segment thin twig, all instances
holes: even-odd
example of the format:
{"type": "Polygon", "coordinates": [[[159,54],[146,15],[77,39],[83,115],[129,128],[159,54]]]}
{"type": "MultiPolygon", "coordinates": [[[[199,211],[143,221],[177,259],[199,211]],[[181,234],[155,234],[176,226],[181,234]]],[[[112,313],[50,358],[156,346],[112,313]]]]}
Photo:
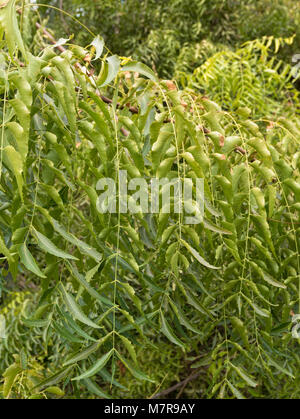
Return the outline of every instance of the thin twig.
{"type": "Polygon", "coordinates": [[[202,372],[203,371],[198,371],[192,374],[184,380],[178,383],[167,389],[162,391],[163,392],[158,393],[151,397],[151,399],[155,399],[160,397],[163,396],[167,395],[177,389],[183,386],[185,386],[190,382],[194,380],[200,376],[202,372]]]}
{"type": "MultiPolygon", "coordinates": [[[[66,32],[68,32],[69,28],[64,16],[64,13],[61,12],[60,14],[60,18],[62,22],[62,24],[66,32]]],[[[60,0],[59,5],[59,7],[62,11],[63,9],[63,0],[60,0]]]]}

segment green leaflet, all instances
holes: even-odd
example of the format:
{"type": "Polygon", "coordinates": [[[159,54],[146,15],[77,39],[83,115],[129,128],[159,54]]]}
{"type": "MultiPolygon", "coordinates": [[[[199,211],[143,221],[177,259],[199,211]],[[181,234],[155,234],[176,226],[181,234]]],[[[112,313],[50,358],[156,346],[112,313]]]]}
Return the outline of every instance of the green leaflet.
{"type": "Polygon", "coordinates": [[[258,138],[255,138],[248,141],[249,146],[250,145],[264,158],[270,158],[271,155],[264,140],[262,140],[258,138]]]}
{"type": "Polygon", "coordinates": [[[144,161],[140,153],[136,144],[136,143],[131,140],[124,140],[123,143],[124,145],[128,150],[138,170],[141,171],[144,169],[144,161]]]}
{"type": "Polygon", "coordinates": [[[67,308],[70,313],[74,318],[90,327],[97,329],[101,327],[99,326],[92,321],[83,313],[81,309],[78,305],[75,300],[65,289],[61,283],[60,286],[60,290],[62,294],[64,302],[65,302],[67,308]]]}
{"type": "Polygon", "coordinates": [[[141,136],[139,130],[131,119],[125,116],[122,115],[118,117],[119,122],[125,126],[130,132],[132,136],[137,144],[138,145],[140,144],[140,140],[141,136]]]}
{"type": "Polygon", "coordinates": [[[11,100],[10,99],[10,103],[13,108],[18,119],[24,131],[23,144],[24,142],[23,146],[27,149],[28,140],[30,125],[30,111],[23,101],[22,103],[20,98],[17,97],[11,100]]]}
{"type": "Polygon", "coordinates": [[[81,343],[81,345],[84,341],[72,334],[72,332],[65,327],[61,325],[54,321],[51,324],[51,325],[55,330],[60,337],[68,342],[75,343],[81,343]]]}
{"type": "Polygon", "coordinates": [[[247,348],[249,348],[248,333],[246,327],[241,319],[238,318],[234,316],[230,319],[234,328],[238,333],[242,339],[244,344],[247,348]]]}
{"type": "Polygon", "coordinates": [[[135,364],[137,365],[137,358],[134,346],[129,339],[128,339],[124,336],[119,334],[119,336],[122,342],[128,351],[135,364]]]}
{"type": "Polygon", "coordinates": [[[200,255],[197,251],[186,242],[182,239],[181,240],[182,244],[183,244],[196,260],[201,264],[206,267],[210,269],[221,269],[210,264],[203,258],[200,255]]]}
{"type": "Polygon", "coordinates": [[[268,192],[269,200],[268,209],[268,213],[269,217],[273,217],[272,216],[274,212],[276,200],[276,188],[271,185],[268,185],[268,192]]]}
{"type": "Polygon", "coordinates": [[[93,125],[86,121],[80,121],[79,126],[79,128],[82,133],[85,137],[86,138],[94,144],[98,152],[102,162],[105,163],[107,162],[107,150],[105,142],[103,135],[93,128],[93,125]]]}
{"type": "Polygon", "coordinates": [[[232,367],[245,382],[252,387],[256,388],[258,384],[250,377],[239,367],[235,366],[234,364],[230,363],[230,364],[232,367]]]}
{"type": "Polygon", "coordinates": [[[17,88],[19,92],[21,100],[25,105],[29,110],[32,104],[32,92],[31,87],[29,83],[26,78],[22,76],[22,73],[17,75],[14,74],[9,78],[14,84],[17,88]]]}
{"type": "Polygon", "coordinates": [[[115,128],[111,119],[111,115],[109,109],[106,104],[97,94],[92,91],[89,91],[89,95],[93,100],[95,103],[99,108],[103,114],[105,118],[106,122],[107,122],[111,129],[115,128]]]}
{"type": "Polygon", "coordinates": [[[90,368],[82,374],[72,379],[72,381],[77,380],[82,380],[90,377],[98,373],[107,363],[111,357],[114,352],[114,349],[112,349],[104,355],[90,368]]]}
{"type": "Polygon", "coordinates": [[[265,216],[259,215],[252,215],[253,220],[256,226],[258,232],[266,241],[275,257],[276,257],[276,253],[274,247],[271,234],[269,225],[265,216]]]}
{"type": "Polygon", "coordinates": [[[190,292],[186,290],[185,293],[185,294],[187,298],[187,302],[197,310],[201,313],[202,313],[213,319],[214,313],[206,308],[203,304],[200,303],[190,292]]]}
{"type": "Polygon", "coordinates": [[[227,380],[227,384],[235,397],[238,399],[245,399],[245,398],[237,388],[227,380]]]}
{"type": "Polygon", "coordinates": [[[7,368],[3,374],[4,378],[3,390],[3,397],[5,398],[9,398],[10,393],[16,378],[18,374],[22,372],[22,370],[20,366],[16,364],[12,364],[11,366],[7,368]]]}
{"type": "Polygon", "coordinates": [[[50,217],[50,221],[51,221],[54,228],[59,234],[69,242],[73,244],[78,247],[81,251],[91,257],[97,262],[98,262],[102,259],[102,255],[95,249],[73,235],[65,231],[65,229],[54,219],[50,217]]]}
{"type": "Polygon", "coordinates": [[[80,327],[78,325],[71,317],[69,314],[59,309],[59,307],[57,307],[57,311],[58,310],[62,320],[64,321],[67,320],[69,326],[73,333],[74,330],[78,335],[82,337],[88,341],[91,341],[96,342],[96,339],[95,339],[89,335],[80,327]]]}
{"type": "Polygon", "coordinates": [[[91,43],[91,47],[92,46],[95,48],[96,52],[94,60],[96,60],[100,58],[102,54],[104,46],[104,42],[103,38],[99,35],[97,35],[93,40],[91,43]]]}
{"type": "Polygon", "coordinates": [[[73,366],[70,366],[63,368],[59,371],[38,384],[33,388],[37,388],[41,389],[45,387],[51,386],[57,383],[58,383],[70,373],[73,368],[73,366]]]}
{"type": "Polygon", "coordinates": [[[165,153],[169,147],[172,137],[174,133],[173,129],[167,123],[167,125],[163,127],[160,131],[158,136],[155,142],[153,143],[151,151],[152,151],[152,162],[154,166],[155,170],[159,165],[160,161],[164,158],[165,153]]]}
{"type": "Polygon", "coordinates": [[[140,299],[136,296],[134,288],[128,283],[122,283],[124,282],[120,283],[119,284],[127,293],[134,303],[135,305],[142,314],[143,314],[143,312],[140,299]]]}
{"type": "Polygon", "coordinates": [[[263,271],[255,262],[251,262],[251,266],[258,272],[262,279],[271,285],[278,288],[286,289],[286,285],[283,284],[278,281],[277,281],[271,277],[268,273],[263,271]]]}
{"type": "Polygon", "coordinates": [[[116,354],[122,363],[127,367],[134,377],[135,377],[140,380],[145,381],[154,382],[153,380],[141,371],[135,367],[125,358],[117,351],[116,350],[116,354]]]}
{"type": "Polygon", "coordinates": [[[267,356],[269,365],[273,366],[274,367],[279,371],[293,379],[295,379],[295,376],[289,371],[285,368],[280,365],[273,359],[268,355],[267,356]]]}
{"type": "Polygon", "coordinates": [[[107,394],[108,393],[103,392],[95,382],[88,378],[82,380],[83,382],[86,386],[89,391],[99,397],[106,399],[111,399],[112,397],[107,394]]]}
{"type": "Polygon", "coordinates": [[[175,157],[169,157],[171,158],[164,159],[160,164],[157,170],[156,174],[157,178],[164,178],[169,173],[172,166],[175,160],[175,157]]]}
{"type": "Polygon", "coordinates": [[[129,62],[129,63],[121,67],[121,71],[131,71],[139,73],[154,81],[158,81],[157,77],[154,73],[149,67],[142,63],[135,61],[131,62],[129,62]]]}
{"type": "Polygon", "coordinates": [[[0,235],[0,252],[6,257],[9,262],[12,262],[12,257],[10,253],[10,252],[6,246],[4,241],[3,240],[1,236],[1,232],[0,235]]]}
{"type": "Polygon", "coordinates": [[[259,208],[259,210],[264,211],[265,207],[265,201],[263,192],[258,188],[253,188],[251,191],[254,197],[259,208]]]}
{"type": "Polygon", "coordinates": [[[236,147],[242,144],[242,140],[240,137],[236,136],[229,136],[231,137],[226,137],[224,145],[222,148],[222,152],[226,153],[230,153],[236,147]]]}
{"type": "Polygon", "coordinates": [[[33,234],[36,239],[37,239],[38,245],[44,251],[53,255],[64,259],[68,259],[77,260],[75,257],[65,252],[58,248],[45,236],[41,233],[34,229],[33,230],[33,234]]]}
{"type": "Polygon", "coordinates": [[[74,277],[84,288],[93,298],[108,305],[113,305],[108,299],[100,295],[84,278],[73,265],[69,264],[68,263],[68,267],[70,268],[70,271],[74,277]]]}
{"type": "Polygon", "coordinates": [[[244,295],[243,296],[250,305],[259,316],[268,318],[270,316],[270,312],[264,309],[261,309],[259,306],[244,295]]]}
{"type": "Polygon", "coordinates": [[[63,75],[64,81],[65,81],[66,91],[65,90],[66,95],[65,95],[66,104],[69,108],[73,108],[74,104],[72,100],[76,101],[75,86],[75,81],[73,72],[71,67],[67,59],[62,57],[63,56],[57,56],[52,59],[52,63],[56,65],[63,75]],[[66,96],[70,96],[71,97],[66,97],[66,96]]]}
{"type": "Polygon", "coordinates": [[[185,347],[183,342],[176,337],[167,321],[164,316],[162,312],[160,313],[161,325],[161,330],[166,337],[173,343],[176,345],[180,346],[181,348],[185,350],[185,347]]]}
{"type": "Polygon", "coordinates": [[[95,121],[97,130],[102,134],[103,134],[108,141],[109,141],[110,145],[112,145],[111,138],[111,134],[110,129],[104,119],[99,112],[95,112],[88,104],[84,102],[79,102],[79,107],[89,114],[91,118],[95,121]]]}
{"type": "Polygon", "coordinates": [[[57,189],[52,186],[53,185],[49,185],[42,183],[40,183],[41,188],[44,189],[44,190],[48,196],[49,197],[53,200],[62,211],[64,211],[64,205],[59,193],[58,193],[57,189]]]}
{"type": "Polygon", "coordinates": [[[87,358],[93,353],[98,350],[102,343],[103,339],[102,340],[91,345],[87,348],[80,352],[76,355],[69,359],[64,363],[64,367],[65,366],[76,363],[87,358]]]}
{"type": "Polygon", "coordinates": [[[38,276],[42,278],[46,278],[46,277],[39,268],[34,259],[32,255],[26,246],[24,242],[20,247],[19,250],[20,257],[21,261],[28,270],[29,270],[38,276]]]}
{"type": "Polygon", "coordinates": [[[20,351],[19,355],[20,357],[20,364],[22,369],[25,370],[27,369],[28,365],[28,361],[26,353],[23,347],[20,351]]]}
{"type": "Polygon", "coordinates": [[[225,234],[230,235],[233,233],[229,231],[216,225],[212,223],[206,219],[203,220],[204,227],[212,231],[221,234],[225,234]]]}
{"type": "Polygon", "coordinates": [[[202,334],[202,332],[192,325],[188,319],[186,317],[181,309],[180,309],[178,304],[176,304],[171,300],[170,299],[170,303],[177,317],[181,324],[191,331],[200,335],[202,334]]]}
{"type": "Polygon", "coordinates": [[[202,178],[203,176],[203,172],[201,168],[196,161],[191,153],[187,152],[183,152],[185,153],[182,153],[182,156],[187,162],[191,168],[199,178],[202,178]]]}
{"type": "Polygon", "coordinates": [[[32,319],[24,318],[23,316],[22,321],[26,326],[31,327],[44,327],[48,326],[49,322],[49,319],[41,320],[32,319]]]}
{"type": "Polygon", "coordinates": [[[99,264],[95,265],[95,267],[91,269],[87,272],[86,277],[87,282],[90,282],[94,276],[97,272],[100,266],[100,262],[99,264]]]}

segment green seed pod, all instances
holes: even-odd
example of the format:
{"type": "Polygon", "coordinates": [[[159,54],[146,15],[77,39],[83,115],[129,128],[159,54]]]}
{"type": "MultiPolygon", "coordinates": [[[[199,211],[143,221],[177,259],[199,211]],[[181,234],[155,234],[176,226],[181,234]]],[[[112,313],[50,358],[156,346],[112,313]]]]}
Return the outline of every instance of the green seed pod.
{"type": "Polygon", "coordinates": [[[215,131],[219,132],[223,135],[224,135],[224,131],[219,121],[219,116],[214,112],[212,111],[202,115],[202,117],[207,123],[211,131],[215,131]]]}
{"type": "Polygon", "coordinates": [[[19,74],[17,75],[13,74],[15,75],[10,75],[9,79],[17,88],[19,92],[21,100],[25,104],[27,108],[30,108],[32,104],[32,92],[31,87],[28,81],[23,77],[19,74]]]}
{"type": "Polygon", "coordinates": [[[48,65],[49,66],[45,66],[41,71],[41,72],[44,77],[48,77],[51,73],[53,69],[52,67],[48,65]]]}
{"type": "Polygon", "coordinates": [[[171,157],[162,161],[159,166],[156,172],[156,176],[157,178],[161,178],[165,177],[170,170],[174,162],[175,158],[176,157],[171,157]]]}
{"type": "Polygon", "coordinates": [[[157,139],[152,146],[151,152],[152,156],[152,160],[154,168],[156,170],[159,165],[160,161],[164,158],[165,153],[168,149],[170,145],[170,143],[174,134],[172,127],[170,125],[168,125],[162,128],[160,131],[157,139]]]}
{"type": "MultiPolygon", "coordinates": [[[[138,168],[133,165],[130,161],[126,155],[126,160],[130,162],[126,164],[124,164],[123,169],[126,170],[131,178],[137,178],[141,176],[141,174],[138,169],[138,168]]],[[[125,159],[125,157],[122,158],[125,159]]]]}
{"type": "Polygon", "coordinates": [[[52,58],[56,57],[56,53],[55,53],[53,48],[52,47],[49,47],[45,48],[41,57],[42,60],[46,62],[49,62],[52,58]]]}
{"type": "Polygon", "coordinates": [[[182,229],[187,236],[193,241],[196,246],[199,246],[200,242],[199,236],[198,235],[196,231],[192,227],[184,226],[183,225],[182,229]]]}
{"type": "Polygon", "coordinates": [[[168,248],[165,255],[166,256],[166,260],[169,262],[176,251],[178,247],[178,243],[176,242],[174,243],[172,243],[168,248]]]}
{"type": "Polygon", "coordinates": [[[17,144],[18,150],[22,157],[22,160],[25,162],[28,151],[28,143],[24,137],[24,130],[22,126],[16,122],[10,122],[6,124],[6,125],[14,135],[17,144]]]}
{"type": "Polygon", "coordinates": [[[203,172],[201,168],[194,158],[192,154],[188,152],[184,152],[183,154],[182,152],[182,156],[186,161],[190,167],[195,173],[199,178],[203,178],[204,176],[203,172]]]}
{"type": "Polygon", "coordinates": [[[216,150],[220,150],[223,145],[224,145],[225,139],[224,135],[217,131],[215,131],[207,134],[207,135],[213,142],[216,149],[216,150]]]}
{"type": "Polygon", "coordinates": [[[220,106],[216,103],[212,101],[205,97],[204,96],[201,100],[201,103],[204,107],[207,112],[222,112],[222,110],[220,106]]]}
{"type": "Polygon", "coordinates": [[[279,125],[283,126],[288,132],[292,134],[293,137],[298,138],[300,137],[300,131],[292,121],[290,121],[283,117],[280,117],[278,120],[279,125]]]}
{"type": "Polygon", "coordinates": [[[249,139],[248,144],[251,146],[264,158],[270,158],[271,156],[271,154],[269,150],[268,149],[266,142],[262,139],[256,138],[254,138],[250,140],[249,139]]]}
{"type": "Polygon", "coordinates": [[[255,199],[260,211],[265,212],[265,200],[263,192],[260,189],[256,187],[251,190],[251,191],[255,199]]]}
{"type": "Polygon", "coordinates": [[[188,270],[188,269],[190,265],[188,259],[182,254],[179,255],[179,256],[181,263],[182,267],[183,265],[184,270],[188,270]]]}
{"type": "Polygon", "coordinates": [[[242,140],[240,137],[236,136],[230,136],[225,138],[224,146],[222,148],[222,152],[226,153],[230,153],[232,151],[238,146],[242,145],[242,140]]]}
{"type": "Polygon", "coordinates": [[[171,225],[173,226],[170,226],[163,231],[161,238],[161,247],[167,242],[176,228],[176,225],[171,225]]]}
{"type": "Polygon", "coordinates": [[[228,202],[232,203],[233,195],[232,187],[232,183],[225,177],[221,175],[218,175],[214,177],[218,182],[222,188],[223,191],[228,202]]]}
{"type": "Polygon", "coordinates": [[[51,132],[48,131],[44,133],[45,136],[48,141],[52,144],[58,143],[57,142],[57,136],[51,132]]]}
{"type": "Polygon", "coordinates": [[[177,153],[176,148],[175,146],[171,146],[166,152],[166,157],[175,157],[177,153]]]}
{"type": "Polygon", "coordinates": [[[299,201],[300,201],[300,183],[298,182],[294,179],[289,178],[284,181],[284,184],[288,186],[292,191],[295,195],[296,200],[299,201]]]}
{"type": "Polygon", "coordinates": [[[178,270],[178,264],[179,254],[180,253],[176,252],[171,256],[170,262],[169,260],[166,262],[169,262],[171,266],[172,270],[177,277],[179,273],[178,270]]]}
{"type": "Polygon", "coordinates": [[[203,150],[202,151],[198,145],[196,146],[192,146],[187,149],[187,152],[191,153],[195,160],[199,165],[202,169],[205,174],[209,169],[210,165],[210,161],[208,156],[205,154],[203,150]]]}
{"type": "Polygon", "coordinates": [[[143,171],[144,167],[144,161],[143,157],[140,153],[136,143],[133,141],[128,139],[123,141],[123,145],[127,148],[135,164],[139,170],[139,171],[143,171]]]}
{"type": "Polygon", "coordinates": [[[87,49],[86,51],[83,47],[76,45],[72,45],[71,50],[74,55],[79,58],[82,59],[87,55],[87,49]]]}
{"type": "Polygon", "coordinates": [[[261,137],[262,135],[257,124],[254,122],[250,120],[245,120],[247,121],[242,121],[240,122],[242,127],[244,127],[249,133],[255,137],[261,137]]]}

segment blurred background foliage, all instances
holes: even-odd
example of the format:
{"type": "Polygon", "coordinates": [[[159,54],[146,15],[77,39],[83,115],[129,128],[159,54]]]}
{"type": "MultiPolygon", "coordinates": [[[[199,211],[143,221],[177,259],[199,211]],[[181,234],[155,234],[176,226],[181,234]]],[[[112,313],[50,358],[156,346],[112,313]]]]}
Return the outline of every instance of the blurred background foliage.
{"type": "MultiPolygon", "coordinates": [[[[62,9],[69,14],[75,17],[95,33],[103,36],[108,47],[116,54],[133,57],[143,61],[154,68],[158,73],[160,77],[167,78],[173,77],[175,70],[192,71],[217,50],[223,50],[224,46],[233,49],[247,41],[256,39],[264,36],[285,37],[296,35],[293,47],[286,47],[280,54],[291,63],[291,56],[293,51],[297,52],[300,48],[300,14],[299,1],[285,0],[181,0],[45,0],[44,4],[62,9]]],[[[76,33],[76,42],[86,45],[92,40],[86,30],[68,16],[50,7],[40,7],[39,12],[43,18],[48,19],[47,25],[54,31],[57,36],[65,37],[76,33]]]]}

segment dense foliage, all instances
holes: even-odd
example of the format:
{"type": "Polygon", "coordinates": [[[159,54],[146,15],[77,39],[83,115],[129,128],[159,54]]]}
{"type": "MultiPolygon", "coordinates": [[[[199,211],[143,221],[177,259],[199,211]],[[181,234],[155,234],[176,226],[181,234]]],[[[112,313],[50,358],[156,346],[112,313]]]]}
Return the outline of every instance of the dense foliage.
{"type": "MultiPolygon", "coordinates": [[[[124,56],[131,56],[135,59],[142,60],[158,72],[160,77],[171,77],[178,66],[185,71],[192,71],[217,49],[223,49],[224,44],[233,48],[247,41],[265,36],[284,37],[297,36],[292,51],[299,52],[300,45],[300,10],[298,2],[293,0],[143,0],[103,0],[99,1],[91,0],[46,0],[47,7],[40,8],[41,15],[47,19],[48,23],[55,33],[63,37],[76,33],[76,42],[86,46],[89,41],[89,37],[85,29],[66,14],[60,13],[51,7],[60,8],[83,23],[95,33],[101,33],[111,51],[124,56]]],[[[281,52],[291,62],[291,49],[287,48],[281,52]]]]}
{"type": "MultiPolygon", "coordinates": [[[[300,209],[299,94],[294,84],[290,66],[279,54],[295,42],[289,30],[238,46],[238,41],[266,34],[248,26],[246,35],[235,27],[241,16],[233,18],[237,2],[225,1],[208,2],[172,1],[170,9],[163,1],[94,3],[94,13],[106,13],[103,35],[112,34],[107,50],[101,37],[79,33],[80,47],[75,40],[61,39],[55,47],[47,44],[42,26],[34,31],[31,23],[38,20],[26,3],[10,0],[0,8],[1,41],[0,66],[1,121],[0,196],[1,307],[0,312],[0,371],[3,375],[2,398],[84,397],[149,397],[196,372],[198,378],[180,391],[179,396],[205,398],[300,397],[300,359],[297,326],[300,308],[299,213],[300,209]],[[126,170],[129,178],[204,179],[204,217],[199,224],[187,225],[183,214],[171,211],[123,213],[118,205],[116,214],[101,214],[97,205],[99,179],[110,177],[120,184],[120,170],[126,170]],[[200,44],[199,61],[186,63],[184,48],[197,48],[200,44]],[[134,16],[122,23],[124,8],[139,13],[142,32],[134,16]],[[206,28],[217,26],[211,41],[203,41],[206,28]],[[123,55],[135,52],[148,66],[123,55]],[[172,57],[153,46],[156,42],[172,51],[172,57]],[[142,38],[122,36],[132,28],[142,38]],[[157,72],[164,77],[175,74],[174,82],[159,79],[157,72]],[[221,23],[229,21],[236,38],[221,23]],[[190,12],[201,25],[192,27],[190,12]],[[136,4],[148,4],[140,12],[136,4]],[[160,20],[151,19],[155,12],[160,20]]],[[[239,1],[243,13],[250,13],[255,3],[239,1]]],[[[84,18],[92,2],[80,2],[84,18]]],[[[285,5],[276,5],[288,13],[285,5]]],[[[86,24],[95,32],[92,22],[86,24]]]]}

